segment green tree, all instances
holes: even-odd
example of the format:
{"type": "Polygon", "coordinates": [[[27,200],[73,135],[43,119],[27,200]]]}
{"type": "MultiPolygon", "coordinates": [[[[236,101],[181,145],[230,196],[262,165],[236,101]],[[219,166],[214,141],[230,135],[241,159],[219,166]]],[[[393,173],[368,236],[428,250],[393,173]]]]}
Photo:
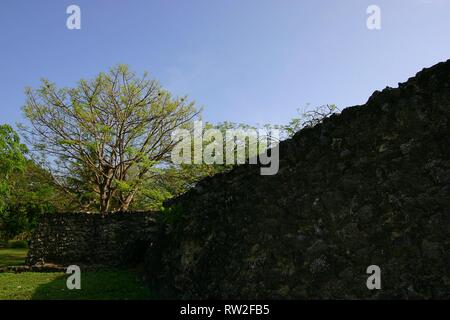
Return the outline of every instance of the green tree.
{"type": "Polygon", "coordinates": [[[25,167],[26,161],[25,155],[27,151],[26,147],[20,142],[20,139],[16,132],[8,125],[0,125],[0,237],[5,239],[5,236],[8,232],[8,221],[12,220],[8,211],[7,212],[8,203],[12,194],[11,189],[11,176],[12,176],[23,171],[25,167]]]}
{"type": "Polygon", "coordinates": [[[10,191],[3,211],[0,217],[0,223],[2,227],[2,238],[9,239],[19,236],[27,239],[37,223],[38,217],[44,213],[53,212],[59,212],[74,208],[75,200],[73,196],[62,191],[56,186],[51,176],[47,171],[31,160],[27,160],[22,171],[16,171],[9,176],[8,183],[10,191]]]}
{"type": "MultiPolygon", "coordinates": [[[[222,152],[224,164],[206,164],[204,160],[199,164],[180,164],[168,163],[161,167],[153,168],[153,174],[147,178],[136,196],[136,200],[133,205],[133,209],[138,210],[158,210],[162,207],[164,202],[169,199],[180,195],[195,186],[197,182],[207,177],[232,169],[235,165],[225,164],[226,144],[226,130],[239,130],[256,129],[254,127],[244,124],[229,122],[223,122],[215,125],[207,122],[204,124],[202,136],[206,130],[213,129],[217,129],[222,133],[223,139],[223,150],[222,152]]],[[[248,158],[257,155],[250,152],[249,141],[235,141],[236,145],[234,152],[237,153],[237,146],[241,144],[246,144],[246,153],[245,157],[248,158]]],[[[212,141],[203,140],[203,148],[212,141]]],[[[194,156],[192,150],[191,155],[192,161],[194,156]]]]}
{"type": "Polygon", "coordinates": [[[302,112],[298,109],[299,116],[294,118],[286,125],[280,126],[283,131],[284,138],[289,138],[299,131],[303,128],[308,127],[312,127],[320,123],[325,119],[332,115],[340,112],[340,109],[334,104],[329,104],[320,106],[308,111],[302,112]]]}
{"type": "Polygon", "coordinates": [[[176,128],[189,127],[190,123],[197,115],[193,102],[187,102],[185,98],[174,98],[154,80],[148,79],[147,74],[140,78],[122,64],[105,73],[101,73],[92,80],[81,80],[76,87],[57,89],[53,83],[43,79],[42,86],[38,90],[26,89],[27,101],[24,112],[32,125],[27,128],[23,127],[23,131],[34,150],[46,153],[48,166],[60,186],[70,191],[71,182],[83,180],[83,188],[96,195],[99,210],[102,214],[112,210],[126,211],[144,182],[155,166],[169,159],[171,150],[176,143],[171,138],[171,134],[176,128]]]}
{"type": "Polygon", "coordinates": [[[18,134],[8,125],[0,125],[0,213],[4,209],[10,190],[8,182],[10,175],[17,171],[23,171],[26,161],[25,156],[27,149],[25,145],[21,144],[18,134]]]}

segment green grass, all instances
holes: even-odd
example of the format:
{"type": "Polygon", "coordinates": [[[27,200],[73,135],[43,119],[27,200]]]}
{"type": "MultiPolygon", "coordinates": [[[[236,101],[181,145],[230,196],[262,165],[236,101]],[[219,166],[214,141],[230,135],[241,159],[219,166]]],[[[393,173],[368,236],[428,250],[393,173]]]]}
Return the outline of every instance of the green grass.
{"type": "MultiPolygon", "coordinates": [[[[142,284],[136,273],[128,270],[109,270],[86,272],[81,271],[81,290],[69,290],[66,285],[66,281],[69,275],[62,273],[45,273],[29,272],[14,274],[16,273],[0,273],[0,300],[99,300],[131,300],[153,299],[155,298],[149,289],[142,284]]],[[[9,266],[15,266],[24,264],[28,249],[18,248],[8,248],[6,249],[0,249],[0,267],[9,266]]]]}
{"type": "Polygon", "coordinates": [[[29,272],[17,274],[9,273],[4,273],[0,274],[0,300],[103,300],[137,300],[150,299],[154,298],[150,290],[143,285],[137,278],[136,274],[130,271],[121,270],[109,271],[86,272],[81,274],[81,290],[71,290],[67,289],[66,282],[68,275],[61,273],[39,273],[29,272]]]}
{"type": "Polygon", "coordinates": [[[27,255],[28,249],[24,248],[3,248],[5,249],[0,249],[0,269],[1,267],[10,266],[14,266],[23,265],[25,261],[25,259],[27,255]]]}

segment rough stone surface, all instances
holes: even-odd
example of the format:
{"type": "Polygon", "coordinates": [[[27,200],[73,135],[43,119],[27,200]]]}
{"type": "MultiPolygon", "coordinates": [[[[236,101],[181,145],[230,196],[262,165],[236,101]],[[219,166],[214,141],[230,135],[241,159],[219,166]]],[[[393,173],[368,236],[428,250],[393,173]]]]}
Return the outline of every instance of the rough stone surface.
{"type": "Polygon", "coordinates": [[[389,88],[373,94],[365,105],[346,108],[340,115],[332,116],[316,127],[304,129],[291,139],[280,144],[280,170],[276,176],[260,176],[257,166],[240,166],[228,173],[218,175],[201,182],[198,187],[174,201],[165,226],[165,235],[152,250],[148,250],[148,277],[156,281],[163,296],[186,298],[299,298],[303,299],[354,298],[450,298],[450,61],[424,70],[395,89],[389,88]],[[374,264],[381,267],[382,290],[368,290],[366,268],[374,264]]]}
{"type": "Polygon", "coordinates": [[[118,213],[110,214],[104,217],[98,214],[74,213],[66,213],[64,214],[47,214],[42,217],[30,243],[30,249],[27,259],[28,265],[41,265],[49,263],[65,266],[73,264],[84,265],[99,265],[116,266],[143,262],[144,253],[152,244],[157,234],[157,230],[154,213],[118,213]]]}

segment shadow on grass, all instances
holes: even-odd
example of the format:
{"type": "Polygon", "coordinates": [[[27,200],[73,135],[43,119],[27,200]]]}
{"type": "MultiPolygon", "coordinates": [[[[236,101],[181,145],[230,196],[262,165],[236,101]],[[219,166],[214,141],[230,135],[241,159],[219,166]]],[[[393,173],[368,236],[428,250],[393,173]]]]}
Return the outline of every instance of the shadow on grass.
{"type": "MultiPolygon", "coordinates": [[[[124,269],[109,269],[107,270],[91,271],[81,272],[81,290],[68,290],[66,283],[67,279],[70,275],[62,273],[27,272],[21,273],[0,273],[0,299],[15,300],[26,300],[30,299],[37,300],[140,300],[157,299],[149,288],[144,285],[138,272],[124,269]]],[[[28,249],[20,248],[9,248],[7,249],[0,249],[0,267],[24,265],[28,249]]]]}
{"type": "Polygon", "coordinates": [[[144,300],[155,299],[150,289],[144,285],[137,274],[131,271],[123,270],[113,270],[111,271],[81,272],[81,290],[69,290],[66,285],[67,278],[71,275],[61,274],[50,281],[39,285],[35,290],[31,298],[34,300],[144,300]]]}

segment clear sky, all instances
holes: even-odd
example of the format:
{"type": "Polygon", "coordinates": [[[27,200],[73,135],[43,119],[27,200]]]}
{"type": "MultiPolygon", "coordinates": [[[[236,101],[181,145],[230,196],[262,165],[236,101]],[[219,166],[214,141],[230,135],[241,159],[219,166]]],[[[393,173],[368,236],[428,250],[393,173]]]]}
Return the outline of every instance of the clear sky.
{"type": "Polygon", "coordinates": [[[129,64],[134,71],[141,73],[146,70],[176,95],[187,95],[205,108],[204,119],[212,122],[229,121],[251,123],[284,123],[294,116],[298,107],[336,103],[340,108],[364,103],[373,91],[388,86],[395,87],[423,68],[450,58],[450,0],[186,0],[57,0],[49,1],[2,0],[0,4],[0,122],[13,124],[22,120],[21,109],[25,100],[23,92],[26,86],[37,87],[40,78],[45,77],[61,86],[72,86],[81,78],[88,78],[119,63],[129,64]],[[66,25],[66,9],[71,3],[81,7],[81,30],[67,30],[66,25]],[[370,30],[366,27],[367,7],[376,3],[381,9],[381,30],[370,30]]]}

